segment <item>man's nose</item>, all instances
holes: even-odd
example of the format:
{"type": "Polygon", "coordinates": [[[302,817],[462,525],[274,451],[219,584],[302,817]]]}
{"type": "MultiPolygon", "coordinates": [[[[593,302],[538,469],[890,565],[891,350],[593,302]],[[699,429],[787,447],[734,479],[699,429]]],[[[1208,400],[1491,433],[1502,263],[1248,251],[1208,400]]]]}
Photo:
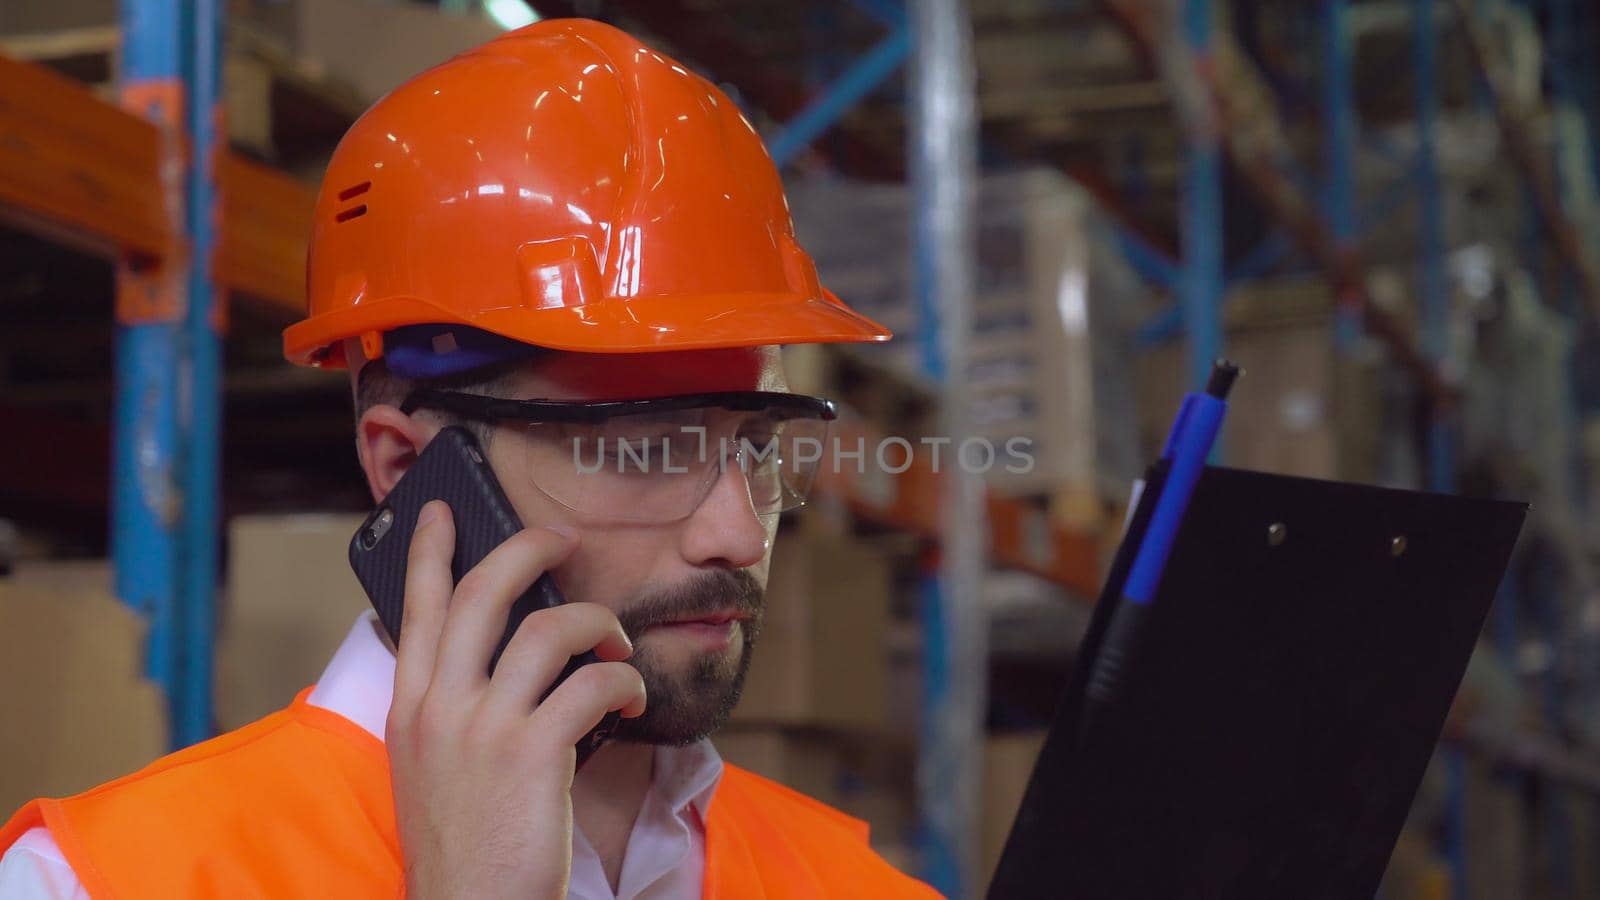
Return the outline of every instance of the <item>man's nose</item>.
{"type": "Polygon", "coordinates": [[[755,511],[745,473],[736,462],[719,473],[710,491],[685,524],[683,553],[687,561],[695,565],[711,565],[732,568],[745,568],[759,563],[767,552],[770,539],[768,524],[755,511]]]}

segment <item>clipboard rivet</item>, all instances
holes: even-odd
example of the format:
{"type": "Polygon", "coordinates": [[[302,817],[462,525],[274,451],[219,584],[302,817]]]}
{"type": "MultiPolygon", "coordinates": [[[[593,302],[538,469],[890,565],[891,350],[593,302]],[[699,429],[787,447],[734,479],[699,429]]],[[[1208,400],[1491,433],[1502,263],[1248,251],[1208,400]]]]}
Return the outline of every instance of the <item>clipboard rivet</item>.
{"type": "Polygon", "coordinates": [[[1407,538],[1403,535],[1393,537],[1391,544],[1391,555],[1397,558],[1401,556],[1407,548],[1407,538]]]}
{"type": "Polygon", "coordinates": [[[1276,547],[1281,545],[1285,542],[1287,535],[1287,528],[1284,523],[1278,522],[1270,525],[1268,529],[1268,542],[1269,546],[1276,547]]]}

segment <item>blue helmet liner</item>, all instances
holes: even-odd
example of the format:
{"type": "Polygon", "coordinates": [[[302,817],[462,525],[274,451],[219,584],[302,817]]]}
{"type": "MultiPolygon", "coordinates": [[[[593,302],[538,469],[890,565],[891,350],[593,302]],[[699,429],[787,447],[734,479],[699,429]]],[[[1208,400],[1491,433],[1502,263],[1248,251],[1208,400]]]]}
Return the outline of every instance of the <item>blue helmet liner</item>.
{"type": "Polygon", "coordinates": [[[470,326],[447,324],[418,324],[399,327],[383,334],[384,358],[389,371],[400,377],[411,379],[433,378],[457,374],[494,363],[531,357],[548,351],[544,348],[524,343],[470,326]]]}

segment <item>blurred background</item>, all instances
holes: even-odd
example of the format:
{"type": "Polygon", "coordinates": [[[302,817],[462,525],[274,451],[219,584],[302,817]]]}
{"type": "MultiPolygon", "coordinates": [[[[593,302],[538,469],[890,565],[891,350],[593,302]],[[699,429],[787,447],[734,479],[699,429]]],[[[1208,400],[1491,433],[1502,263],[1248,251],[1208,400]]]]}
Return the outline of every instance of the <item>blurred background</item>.
{"type": "Polygon", "coordinates": [[[315,186],[336,141],[367,105],[415,72],[537,17],[589,16],[620,26],[723,86],[762,134],[783,171],[800,239],[837,295],[898,332],[886,347],[795,347],[787,357],[793,389],[840,400],[846,437],[965,435],[1032,440],[1033,471],[992,470],[975,491],[951,491],[925,464],[828,477],[815,503],[783,524],[769,592],[770,623],[734,724],[715,741],[725,756],[871,821],[876,847],[953,896],[974,896],[993,866],[1118,533],[1132,482],[1155,456],[1180,397],[1223,352],[1244,365],[1220,459],[1268,471],[1532,501],[1533,513],[1383,887],[1383,898],[1600,898],[1600,627],[1594,507],[1600,500],[1600,355],[1595,354],[1600,8],[1586,0],[825,0],[781,4],[715,0],[194,0],[9,0],[0,6],[0,729],[0,807],[77,791],[281,706],[316,675],[365,603],[343,553],[366,507],[344,375],[293,368],[280,358],[280,330],[303,313],[303,257],[315,186]],[[217,147],[212,168],[184,166],[183,147],[217,147]],[[158,84],[168,75],[187,86],[187,115],[158,84]]]}

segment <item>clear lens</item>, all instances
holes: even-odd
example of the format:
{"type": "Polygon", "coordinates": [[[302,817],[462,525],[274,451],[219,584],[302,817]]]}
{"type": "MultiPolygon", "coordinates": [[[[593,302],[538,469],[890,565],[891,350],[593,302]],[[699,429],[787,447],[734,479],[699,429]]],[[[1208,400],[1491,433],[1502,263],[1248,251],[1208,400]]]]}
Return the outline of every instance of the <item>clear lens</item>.
{"type": "Polygon", "coordinates": [[[693,513],[720,480],[733,470],[743,474],[752,508],[759,515],[773,514],[802,506],[813,483],[825,441],[827,421],[785,410],[746,412],[702,408],[691,410],[618,416],[598,424],[533,423],[525,430],[529,468],[536,487],[556,502],[594,519],[654,523],[677,521],[693,513]]]}

